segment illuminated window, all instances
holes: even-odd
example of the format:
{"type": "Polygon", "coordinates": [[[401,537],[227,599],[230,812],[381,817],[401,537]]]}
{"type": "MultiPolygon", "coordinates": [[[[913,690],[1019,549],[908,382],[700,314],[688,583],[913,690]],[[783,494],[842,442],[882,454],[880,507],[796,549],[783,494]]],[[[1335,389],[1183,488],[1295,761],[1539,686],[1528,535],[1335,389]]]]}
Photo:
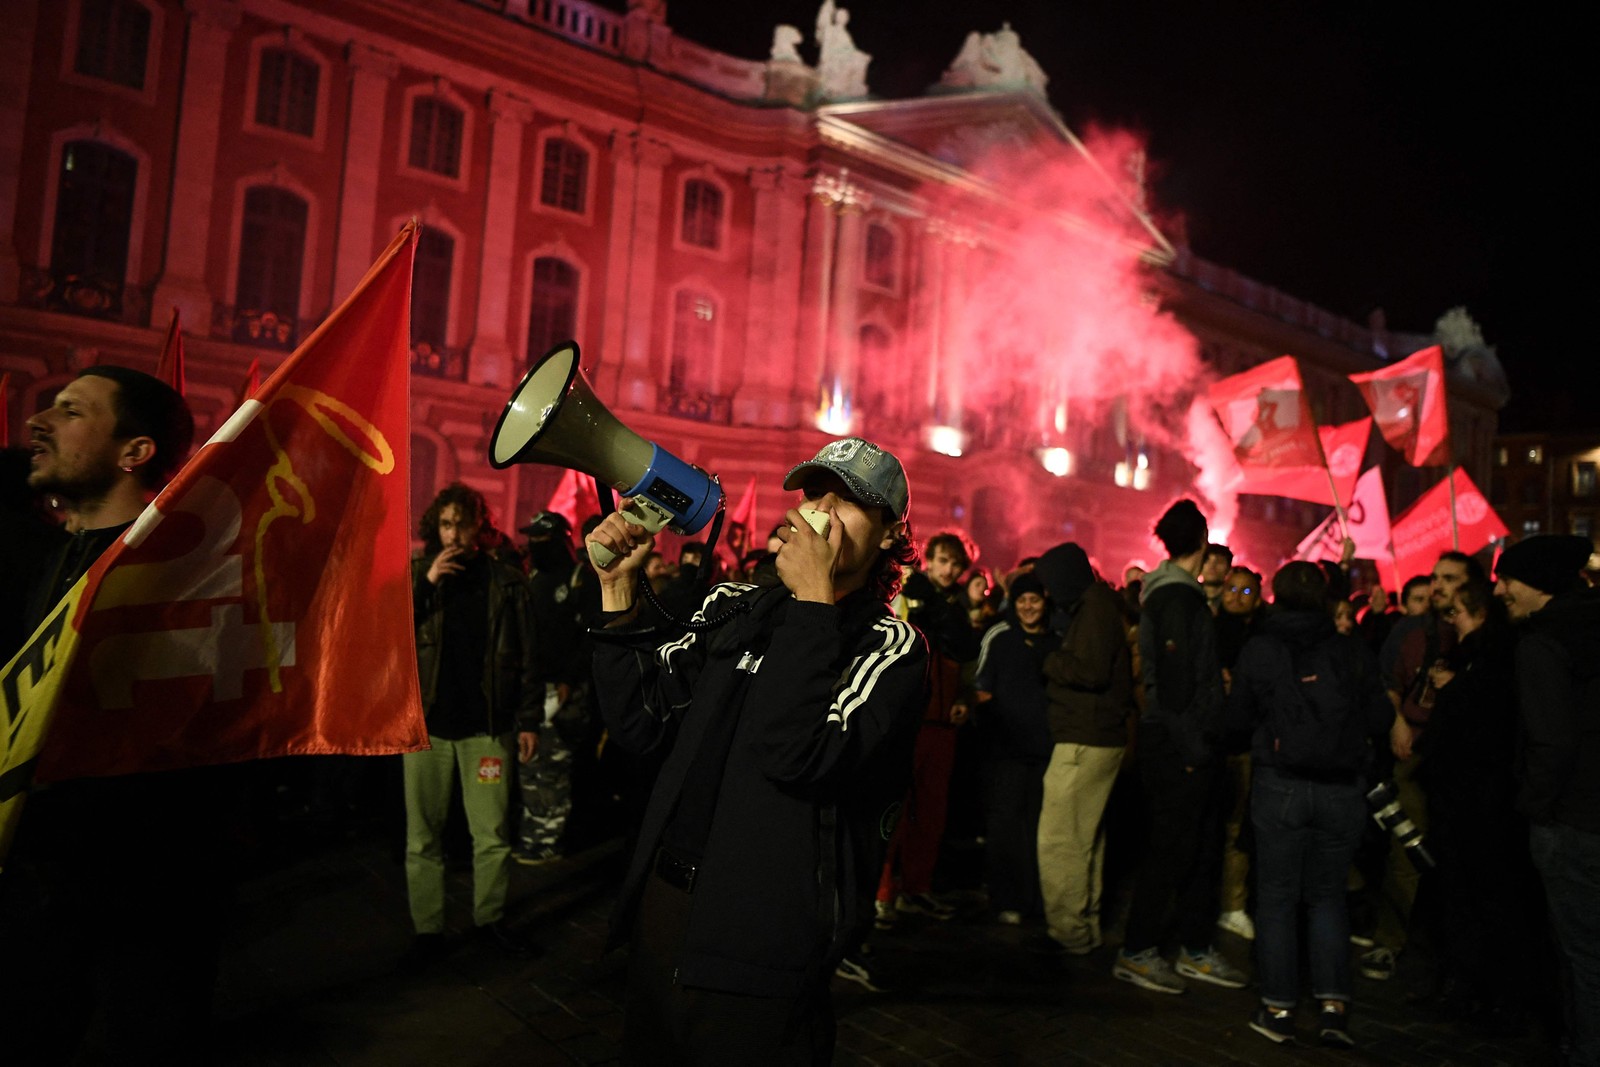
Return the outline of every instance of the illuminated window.
{"type": "Polygon", "coordinates": [[[562,138],[551,138],[545,142],[543,157],[543,170],[540,188],[540,202],[545,205],[580,214],[586,210],[586,190],[589,153],[580,146],[562,138]]]}
{"type": "Polygon", "coordinates": [[[684,243],[709,250],[720,249],[724,207],[724,197],[722,191],[711,182],[701,179],[691,179],[685,183],[684,191],[681,236],[684,243]]]}
{"type": "Polygon", "coordinates": [[[315,133],[317,94],[319,89],[320,69],[314,61],[287,48],[267,48],[261,54],[255,113],[255,123],[310,137],[315,133]]]}
{"type": "Polygon", "coordinates": [[[576,332],[576,318],[579,290],[579,271],[569,263],[556,257],[539,257],[534,260],[528,336],[526,354],[530,363],[559,343],[572,339],[576,332]]]}
{"type": "Polygon", "coordinates": [[[1528,463],[1533,464],[1542,464],[1544,459],[1544,454],[1542,446],[1532,446],[1527,449],[1526,456],[1528,463]]]}
{"type": "Polygon", "coordinates": [[[1595,462],[1580,461],[1574,464],[1573,475],[1573,495],[1581,497],[1587,497],[1595,494],[1597,486],[1597,466],[1595,462]]]}
{"type": "Polygon", "coordinates": [[[887,227],[874,223],[867,228],[865,247],[866,257],[864,276],[867,283],[880,288],[891,290],[895,288],[897,279],[897,245],[894,233],[887,227]]]}
{"type": "Polygon", "coordinates": [[[1542,527],[1541,521],[1536,519],[1525,520],[1522,524],[1522,532],[1524,536],[1530,536],[1540,534],[1542,527]]]}
{"type": "Polygon", "coordinates": [[[95,141],[72,141],[63,147],[52,242],[51,269],[59,278],[72,278],[102,286],[121,286],[126,272],[138,163],[132,156],[95,141]]]}
{"type": "Polygon", "coordinates": [[[411,134],[408,157],[409,166],[453,178],[459,176],[464,117],[462,110],[434,96],[419,96],[413,100],[411,134]]]}
{"type": "Polygon", "coordinates": [[[151,29],[151,11],[135,0],[81,0],[74,70],[78,73],[142,91],[145,84],[147,56],[151,29]]]}
{"type": "Polygon", "coordinates": [[[716,302],[710,295],[690,290],[680,290],[675,296],[668,386],[672,392],[683,392],[687,386],[692,369],[698,368],[703,371],[709,368],[714,355],[716,320],[716,302]]]}
{"type": "Polygon", "coordinates": [[[445,348],[450,308],[449,301],[453,270],[454,238],[436,229],[426,228],[420,233],[416,247],[413,272],[411,319],[413,345],[426,344],[436,350],[445,348]]]}
{"type": "Polygon", "coordinates": [[[1509,466],[1509,450],[1503,446],[1496,449],[1496,464],[1501,467],[1509,466]]]}
{"type": "Polygon", "coordinates": [[[292,322],[298,315],[308,212],[308,202],[291,192],[273,186],[253,186],[246,191],[245,198],[235,304],[242,311],[273,315],[292,322]]]}

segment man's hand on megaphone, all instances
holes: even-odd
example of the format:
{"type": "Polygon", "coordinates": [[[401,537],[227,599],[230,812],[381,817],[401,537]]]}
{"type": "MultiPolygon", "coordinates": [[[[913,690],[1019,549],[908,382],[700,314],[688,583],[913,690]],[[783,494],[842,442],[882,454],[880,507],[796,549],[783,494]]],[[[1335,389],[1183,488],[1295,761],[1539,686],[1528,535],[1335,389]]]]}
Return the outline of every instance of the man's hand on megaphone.
{"type": "Polygon", "coordinates": [[[607,568],[597,568],[602,593],[602,609],[608,611],[626,610],[632,607],[637,573],[642,568],[644,559],[653,548],[655,541],[654,534],[644,527],[627,521],[620,512],[630,503],[630,497],[620,500],[619,511],[606,516],[586,540],[587,545],[600,545],[616,557],[607,568]]]}
{"type": "Polygon", "coordinates": [[[842,523],[829,521],[820,535],[798,509],[790,509],[786,515],[787,526],[782,526],[775,532],[784,543],[777,554],[776,569],[781,580],[799,600],[830,604],[835,602],[833,577],[843,538],[842,523]]]}

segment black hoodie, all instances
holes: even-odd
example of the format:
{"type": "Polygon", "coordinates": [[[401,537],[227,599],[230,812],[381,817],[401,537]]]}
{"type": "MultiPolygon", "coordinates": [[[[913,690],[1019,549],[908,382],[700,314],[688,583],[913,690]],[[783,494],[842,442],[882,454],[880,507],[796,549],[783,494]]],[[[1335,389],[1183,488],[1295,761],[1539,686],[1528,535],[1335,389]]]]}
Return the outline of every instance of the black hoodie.
{"type": "Polygon", "coordinates": [[[1523,637],[1516,650],[1515,666],[1522,727],[1518,764],[1519,792],[1517,808],[1535,823],[1559,822],[1592,833],[1600,833],[1600,590],[1584,589],[1558,595],[1523,623],[1523,637]]]}

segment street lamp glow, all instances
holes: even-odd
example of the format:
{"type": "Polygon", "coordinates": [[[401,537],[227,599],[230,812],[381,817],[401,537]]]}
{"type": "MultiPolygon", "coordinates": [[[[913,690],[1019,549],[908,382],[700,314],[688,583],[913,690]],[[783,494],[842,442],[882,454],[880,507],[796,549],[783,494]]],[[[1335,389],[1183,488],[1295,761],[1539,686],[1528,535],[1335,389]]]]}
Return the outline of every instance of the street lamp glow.
{"type": "Polygon", "coordinates": [[[928,435],[928,444],[933,451],[952,457],[960,457],[964,452],[965,436],[959,428],[948,426],[935,426],[930,429],[928,435]]]}
{"type": "Polygon", "coordinates": [[[1114,476],[1114,482],[1119,487],[1129,487],[1132,481],[1132,473],[1130,464],[1125,461],[1120,461],[1115,465],[1114,476]]]}
{"type": "Polygon", "coordinates": [[[1062,477],[1071,473],[1072,467],[1072,454],[1068,449],[1060,447],[1041,449],[1039,459],[1044,469],[1049,473],[1057,477],[1062,477]]]}

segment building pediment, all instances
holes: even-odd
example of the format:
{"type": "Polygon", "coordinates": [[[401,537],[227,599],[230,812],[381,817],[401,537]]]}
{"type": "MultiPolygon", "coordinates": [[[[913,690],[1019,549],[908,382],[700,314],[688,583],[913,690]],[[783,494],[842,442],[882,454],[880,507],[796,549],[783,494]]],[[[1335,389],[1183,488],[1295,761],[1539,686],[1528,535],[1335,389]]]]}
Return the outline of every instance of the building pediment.
{"type": "Polygon", "coordinates": [[[1174,248],[1156,227],[1143,206],[1143,191],[1136,176],[1112,173],[1062,121],[1042,96],[1030,90],[968,90],[935,94],[913,100],[873,101],[826,106],[817,111],[818,129],[824,141],[890,169],[978,193],[1002,196],[1007,177],[1027,173],[1043,173],[1053,166],[1087,164],[1105,186],[1105,200],[1124,216],[1128,232],[1140,232],[1154,254],[1164,259],[1174,248]]]}

